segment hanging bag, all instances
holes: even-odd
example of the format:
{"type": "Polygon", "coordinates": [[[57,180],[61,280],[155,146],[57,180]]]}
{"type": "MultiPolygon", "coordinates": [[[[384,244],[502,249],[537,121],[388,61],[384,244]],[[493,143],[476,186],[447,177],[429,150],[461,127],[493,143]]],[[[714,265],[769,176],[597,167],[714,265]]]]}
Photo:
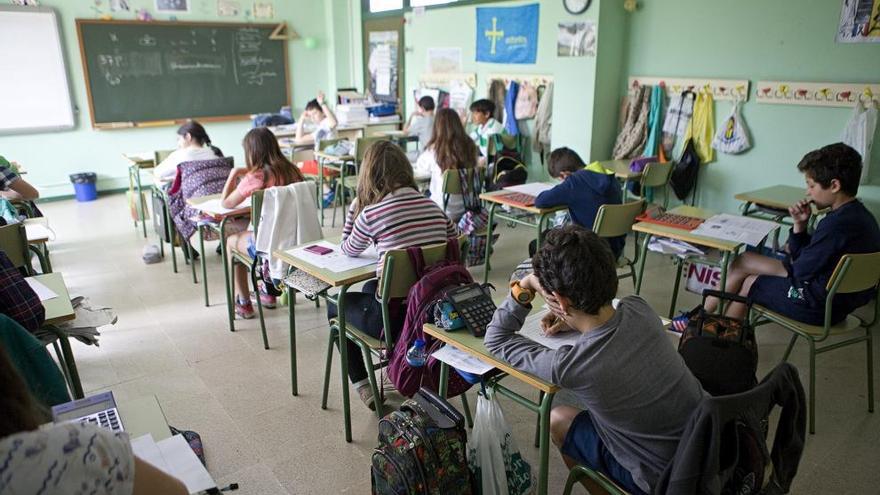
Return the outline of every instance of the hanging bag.
{"type": "Polygon", "coordinates": [[[677,138],[684,135],[692,115],[695,95],[692,91],[686,91],[674,97],[670,102],[662,130],[663,132],[661,147],[664,156],[671,156],[677,138]]]}
{"type": "Polygon", "coordinates": [[[647,130],[650,101],[650,94],[651,88],[647,86],[639,86],[634,89],[634,93],[629,99],[624,113],[625,117],[623,126],[616,140],[612,154],[614,159],[634,158],[640,156],[645,146],[647,138],[647,130]]]}
{"type": "Polygon", "coordinates": [[[867,183],[869,176],[870,161],[873,138],[876,128],[878,119],[878,112],[877,103],[872,101],[866,110],[860,98],[854,107],[853,112],[842,133],[841,141],[856,150],[862,157],[862,168],[860,184],[867,183]]]}
{"type": "Polygon", "coordinates": [[[741,115],[741,100],[735,99],[729,115],[716,133],[712,143],[713,148],[723,153],[734,154],[742,153],[751,147],[749,136],[741,115]]]}
{"type": "Polygon", "coordinates": [[[714,101],[711,93],[705,90],[699,93],[694,104],[693,116],[684,136],[684,140],[692,139],[693,143],[700,158],[701,163],[708,163],[714,161],[714,150],[711,145],[714,135],[714,101]]]}
{"type": "Polygon", "coordinates": [[[697,182],[700,164],[700,159],[697,153],[692,139],[689,139],[686,143],[680,159],[674,166],[671,174],[669,183],[678,199],[684,201],[695,186],[697,182]]]}
{"type": "Polygon", "coordinates": [[[511,428],[504,418],[500,405],[496,399],[489,394],[479,393],[471,438],[468,442],[468,463],[480,494],[485,495],[526,495],[535,491],[531,467],[522,456],[513,438],[511,428]]]}

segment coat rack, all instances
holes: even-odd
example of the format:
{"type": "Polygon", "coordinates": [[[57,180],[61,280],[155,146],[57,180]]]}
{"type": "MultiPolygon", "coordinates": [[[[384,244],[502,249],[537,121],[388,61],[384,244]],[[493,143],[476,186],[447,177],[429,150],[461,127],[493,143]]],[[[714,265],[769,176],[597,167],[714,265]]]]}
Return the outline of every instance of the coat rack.
{"type": "Polygon", "coordinates": [[[471,87],[472,89],[476,87],[476,73],[424,73],[419,78],[419,85],[425,87],[433,87],[438,88],[443,87],[447,87],[454,81],[459,81],[464,83],[471,87]]]}
{"type": "Polygon", "coordinates": [[[536,88],[542,86],[546,86],[553,82],[553,76],[534,74],[489,74],[486,81],[487,87],[491,85],[492,81],[499,80],[504,82],[505,86],[512,80],[520,84],[527,83],[536,88]]]}
{"type": "Polygon", "coordinates": [[[872,100],[880,104],[880,84],[850,83],[825,83],[782,81],[759,81],[756,85],[755,95],[758,103],[839,107],[853,107],[858,100],[866,104],[872,100]]]}
{"type": "Polygon", "coordinates": [[[711,92],[714,100],[730,100],[739,99],[747,102],[749,95],[749,80],[684,78],[635,76],[629,77],[628,84],[629,89],[641,85],[654,86],[659,85],[666,88],[667,96],[677,95],[686,90],[697,92],[704,90],[711,92]]]}

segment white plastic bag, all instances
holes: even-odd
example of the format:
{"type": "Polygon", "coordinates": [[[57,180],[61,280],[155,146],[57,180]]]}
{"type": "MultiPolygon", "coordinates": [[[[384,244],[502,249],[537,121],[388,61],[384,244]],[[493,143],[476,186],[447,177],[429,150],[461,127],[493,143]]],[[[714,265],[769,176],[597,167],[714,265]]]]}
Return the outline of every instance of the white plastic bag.
{"type": "Polygon", "coordinates": [[[866,110],[860,99],[856,104],[851,117],[847,123],[842,134],[842,142],[854,148],[862,157],[862,170],[860,183],[864,184],[868,181],[870,160],[873,138],[876,129],[878,117],[878,110],[876,102],[872,102],[866,110]]]}
{"type": "Polygon", "coordinates": [[[751,147],[750,139],[741,114],[741,101],[735,99],[731,112],[718,130],[714,137],[712,144],[713,148],[724,153],[733,154],[737,154],[745,151],[751,147]]]}
{"type": "Polygon", "coordinates": [[[531,467],[521,456],[512,435],[510,427],[505,420],[499,402],[493,398],[485,398],[481,393],[478,397],[474,425],[468,445],[468,458],[469,466],[480,486],[482,495],[524,495],[534,493],[535,489],[531,467]]]}

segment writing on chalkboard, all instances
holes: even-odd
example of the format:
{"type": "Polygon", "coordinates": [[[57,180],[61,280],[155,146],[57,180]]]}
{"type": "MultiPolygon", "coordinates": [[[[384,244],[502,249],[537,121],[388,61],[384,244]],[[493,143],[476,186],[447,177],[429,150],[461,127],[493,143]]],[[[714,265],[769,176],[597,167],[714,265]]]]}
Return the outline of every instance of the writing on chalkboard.
{"type": "Polygon", "coordinates": [[[263,35],[258,29],[250,28],[242,28],[235,33],[235,50],[236,62],[235,79],[237,84],[241,84],[262,86],[265,79],[279,76],[271,67],[275,63],[274,59],[261,55],[263,35]]]}

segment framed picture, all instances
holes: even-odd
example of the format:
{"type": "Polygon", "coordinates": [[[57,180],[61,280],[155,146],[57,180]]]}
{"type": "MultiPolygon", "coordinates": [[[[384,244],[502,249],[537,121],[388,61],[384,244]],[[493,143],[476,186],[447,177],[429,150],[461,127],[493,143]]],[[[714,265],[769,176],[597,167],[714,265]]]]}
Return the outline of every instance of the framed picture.
{"type": "Polygon", "coordinates": [[[157,12],[162,13],[172,13],[189,12],[189,0],[155,0],[155,7],[157,12]]]}

